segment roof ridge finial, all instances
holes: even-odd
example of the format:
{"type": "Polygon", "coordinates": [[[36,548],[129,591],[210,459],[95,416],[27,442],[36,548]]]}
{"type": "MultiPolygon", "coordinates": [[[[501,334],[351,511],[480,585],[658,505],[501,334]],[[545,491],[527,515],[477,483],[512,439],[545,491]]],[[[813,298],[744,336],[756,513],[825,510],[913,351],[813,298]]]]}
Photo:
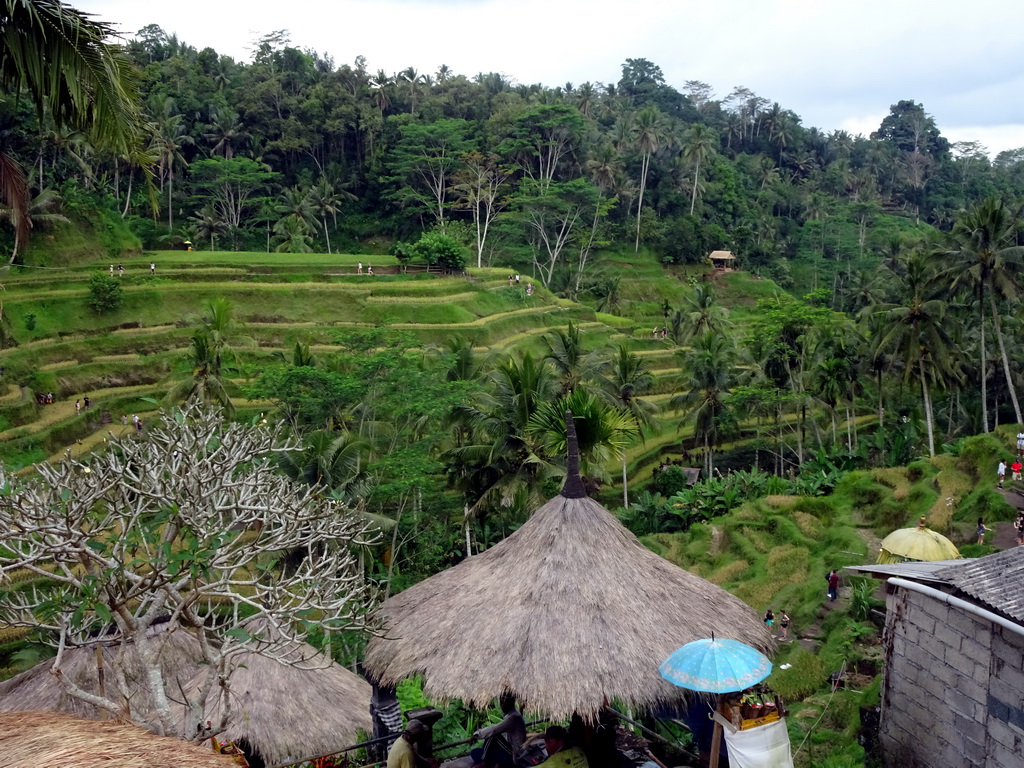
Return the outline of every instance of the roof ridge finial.
{"type": "Polygon", "coordinates": [[[560,495],[567,498],[583,498],[587,496],[580,472],[579,448],[572,410],[566,410],[567,463],[567,468],[565,482],[560,495]]]}

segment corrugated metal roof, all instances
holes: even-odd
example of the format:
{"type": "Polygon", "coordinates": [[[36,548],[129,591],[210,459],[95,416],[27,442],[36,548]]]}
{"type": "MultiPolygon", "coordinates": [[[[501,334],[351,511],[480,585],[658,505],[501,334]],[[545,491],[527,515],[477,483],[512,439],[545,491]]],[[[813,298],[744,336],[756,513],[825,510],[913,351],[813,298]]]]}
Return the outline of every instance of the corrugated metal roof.
{"type": "Polygon", "coordinates": [[[846,566],[844,570],[870,574],[885,577],[896,577],[922,581],[942,583],[952,583],[940,573],[950,567],[954,567],[970,561],[960,560],[945,560],[941,561],[918,562],[910,561],[902,563],[880,564],[869,564],[858,566],[846,566]]]}
{"type": "Polygon", "coordinates": [[[1024,547],[1016,547],[977,559],[956,561],[935,573],[936,577],[946,581],[968,595],[1019,621],[1024,622],[1024,547]]]}

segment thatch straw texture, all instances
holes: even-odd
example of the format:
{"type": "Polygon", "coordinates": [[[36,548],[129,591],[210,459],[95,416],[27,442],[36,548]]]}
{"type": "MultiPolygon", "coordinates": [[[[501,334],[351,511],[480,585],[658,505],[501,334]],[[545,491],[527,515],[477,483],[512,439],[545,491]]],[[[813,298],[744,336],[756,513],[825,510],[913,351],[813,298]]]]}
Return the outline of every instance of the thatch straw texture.
{"type": "MultiPolygon", "coordinates": [[[[268,766],[295,761],[337,751],[357,741],[359,732],[372,733],[370,710],[371,687],[367,682],[349,670],[317,653],[311,646],[303,644],[278,655],[292,663],[286,664],[256,653],[244,653],[234,660],[236,667],[230,678],[232,713],[225,731],[217,737],[223,742],[232,741],[259,755],[268,766]]],[[[215,705],[208,707],[203,720],[218,721],[221,709],[219,696],[215,705]]]]}
{"type": "MultiPolygon", "coordinates": [[[[0,684],[0,712],[32,710],[58,712],[98,720],[100,715],[97,707],[67,693],[63,685],[51,672],[54,660],[50,659],[0,684]]],[[[125,705],[124,719],[146,718],[153,714],[152,698],[145,680],[141,660],[134,644],[104,643],[101,647],[106,696],[125,705]],[[115,663],[123,670],[128,690],[125,700],[118,696],[113,671],[115,663]]],[[[167,625],[157,625],[152,631],[152,640],[159,648],[162,672],[171,692],[186,685],[196,673],[201,656],[196,638],[184,630],[167,631],[167,625]]],[[[68,679],[89,693],[99,694],[96,646],[66,649],[61,667],[68,679]]]]}
{"type": "Polygon", "coordinates": [[[0,713],[0,767],[5,768],[140,768],[230,768],[237,765],[232,758],[175,738],[158,736],[137,726],[118,722],[98,722],[50,712],[0,713]]]}
{"type": "Polygon", "coordinates": [[[592,720],[603,705],[614,700],[635,708],[680,701],[684,692],[661,678],[657,666],[683,644],[712,636],[739,640],[769,654],[774,648],[769,632],[752,608],[715,585],[672,564],[647,549],[605,509],[589,498],[560,495],[541,507],[519,530],[497,545],[388,599],[380,609],[386,620],[386,636],[371,639],[363,666],[386,684],[422,673],[427,696],[440,700],[458,699],[481,708],[505,691],[513,692],[528,709],[561,720],[577,713],[592,720]]]}

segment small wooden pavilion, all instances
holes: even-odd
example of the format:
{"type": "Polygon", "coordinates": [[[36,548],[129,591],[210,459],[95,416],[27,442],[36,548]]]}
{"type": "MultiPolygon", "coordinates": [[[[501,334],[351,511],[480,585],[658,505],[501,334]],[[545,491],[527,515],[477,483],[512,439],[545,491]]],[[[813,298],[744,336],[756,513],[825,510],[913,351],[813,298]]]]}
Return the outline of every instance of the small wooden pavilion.
{"type": "Polygon", "coordinates": [[[369,642],[363,666],[385,685],[422,674],[425,695],[439,701],[457,699],[481,709],[504,692],[515,694],[526,710],[562,720],[577,715],[593,723],[603,707],[614,701],[635,709],[685,702],[685,692],[662,679],[657,666],[684,643],[713,636],[739,640],[769,654],[774,648],[770,633],[754,610],[724,590],[652,553],[608,511],[587,496],[580,475],[575,430],[570,416],[567,424],[569,449],[567,480],[561,494],[540,507],[521,528],[497,545],[386,600],[380,608],[386,631],[369,642]]]}
{"type": "Polygon", "coordinates": [[[718,271],[730,271],[735,269],[736,256],[731,251],[723,250],[715,250],[710,253],[708,258],[711,262],[713,267],[718,271]]]}

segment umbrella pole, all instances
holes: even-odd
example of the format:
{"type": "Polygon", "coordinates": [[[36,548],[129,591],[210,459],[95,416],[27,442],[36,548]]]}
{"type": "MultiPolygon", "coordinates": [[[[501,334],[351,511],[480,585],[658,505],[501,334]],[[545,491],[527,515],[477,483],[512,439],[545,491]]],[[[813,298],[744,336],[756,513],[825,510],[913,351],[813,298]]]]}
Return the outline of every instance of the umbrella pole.
{"type": "MultiPolygon", "coordinates": [[[[709,768],[718,768],[722,734],[723,730],[721,725],[717,719],[714,719],[713,733],[711,745],[711,752],[709,762],[709,768]]],[[[719,697],[715,697],[715,712],[717,713],[719,709],[719,697]]]]}

